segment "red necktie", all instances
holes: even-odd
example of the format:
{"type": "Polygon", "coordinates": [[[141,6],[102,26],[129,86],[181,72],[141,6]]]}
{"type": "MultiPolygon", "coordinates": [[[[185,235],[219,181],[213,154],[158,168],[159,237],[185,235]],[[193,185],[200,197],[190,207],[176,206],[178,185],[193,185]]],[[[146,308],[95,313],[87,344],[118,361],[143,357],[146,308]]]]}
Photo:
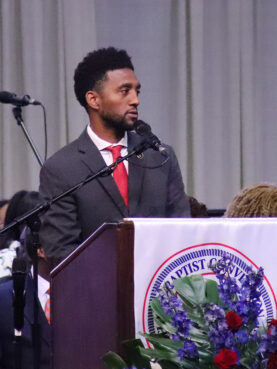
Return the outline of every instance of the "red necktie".
{"type": "MultiPolygon", "coordinates": [[[[128,178],[127,171],[123,162],[122,162],[118,164],[116,168],[113,172],[113,177],[115,181],[123,199],[127,207],[128,207],[128,178]]],[[[122,145],[118,145],[114,146],[110,146],[105,149],[111,152],[113,157],[113,161],[115,161],[119,158],[121,157],[121,151],[122,145]]]]}
{"type": "Polygon", "coordinates": [[[45,315],[48,322],[50,325],[50,290],[47,290],[47,294],[49,295],[45,305],[45,315]]]}

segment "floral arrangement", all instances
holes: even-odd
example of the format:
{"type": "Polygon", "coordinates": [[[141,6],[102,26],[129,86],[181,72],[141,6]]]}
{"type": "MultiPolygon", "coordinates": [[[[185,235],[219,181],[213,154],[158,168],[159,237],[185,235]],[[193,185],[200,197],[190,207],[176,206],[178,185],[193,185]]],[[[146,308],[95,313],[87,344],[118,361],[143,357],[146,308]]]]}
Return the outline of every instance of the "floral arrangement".
{"type": "Polygon", "coordinates": [[[159,334],[142,334],[152,344],[151,348],[144,348],[140,340],[129,341],[125,343],[127,357],[126,361],[114,353],[107,353],[104,358],[106,365],[111,369],[138,368],[150,369],[153,362],[158,362],[162,369],[277,369],[277,320],[272,320],[268,325],[265,321],[261,323],[262,304],[260,298],[261,293],[259,289],[263,281],[264,275],[262,267],[255,273],[250,267],[240,286],[231,274],[233,268],[231,257],[226,255],[209,268],[215,273],[218,282],[209,279],[205,280],[201,275],[194,275],[175,280],[172,284],[166,283],[159,292],[158,296],[150,302],[156,326],[159,330],[159,334]]]}

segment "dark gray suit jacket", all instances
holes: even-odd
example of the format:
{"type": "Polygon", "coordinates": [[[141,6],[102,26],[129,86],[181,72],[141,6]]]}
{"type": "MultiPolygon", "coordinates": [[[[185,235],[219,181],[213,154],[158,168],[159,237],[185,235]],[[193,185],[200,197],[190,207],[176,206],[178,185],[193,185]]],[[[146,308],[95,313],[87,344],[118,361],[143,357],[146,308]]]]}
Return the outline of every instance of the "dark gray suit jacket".
{"type": "MultiPolygon", "coordinates": [[[[127,217],[189,217],[190,213],[188,199],[184,192],[184,187],[177,159],[171,147],[167,146],[167,152],[169,159],[163,166],[166,157],[159,152],[149,149],[143,153],[142,158],[134,156],[129,160],[129,209],[127,208],[111,175],[89,182],[70,195],[53,205],[42,218],[41,242],[48,256],[62,258],[66,256],[71,252],[94,231],[105,222],[115,222],[127,217]]],[[[42,168],[40,175],[40,192],[44,198],[48,200],[75,185],[93,173],[104,167],[105,163],[99,151],[93,143],[85,130],[78,139],[63,148],[46,161],[42,168]]],[[[128,135],[128,152],[141,141],[141,137],[131,131],[128,135]]]]}
{"type": "MultiPolygon", "coordinates": [[[[11,280],[0,284],[0,369],[11,369],[15,368],[15,350],[13,342],[14,327],[13,318],[13,296],[12,291],[13,285],[11,280]]],[[[26,301],[24,311],[24,325],[22,333],[22,369],[28,369],[33,368],[33,357],[32,334],[31,325],[33,322],[33,280],[28,276],[26,280],[26,301]]],[[[41,328],[41,352],[40,369],[50,369],[50,328],[43,311],[39,304],[39,321],[41,328]]]]}

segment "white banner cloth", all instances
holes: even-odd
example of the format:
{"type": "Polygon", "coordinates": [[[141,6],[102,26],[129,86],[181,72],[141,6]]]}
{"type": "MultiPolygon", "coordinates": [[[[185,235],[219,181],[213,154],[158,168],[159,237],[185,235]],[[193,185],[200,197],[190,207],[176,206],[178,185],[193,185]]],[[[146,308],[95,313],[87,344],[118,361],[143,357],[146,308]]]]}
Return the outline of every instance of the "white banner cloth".
{"type": "Polygon", "coordinates": [[[164,282],[188,275],[200,273],[214,279],[211,272],[207,267],[210,261],[217,260],[226,252],[230,253],[233,257],[234,265],[233,276],[241,281],[248,266],[256,269],[260,266],[264,267],[265,278],[262,290],[262,297],[264,312],[268,319],[275,317],[276,307],[276,298],[274,293],[277,289],[277,218],[211,219],[152,219],[132,218],[135,230],[134,253],[134,282],[135,290],[134,295],[135,317],[135,324],[137,336],[143,331],[154,332],[154,325],[149,303],[156,295],[157,291],[164,282]]]}

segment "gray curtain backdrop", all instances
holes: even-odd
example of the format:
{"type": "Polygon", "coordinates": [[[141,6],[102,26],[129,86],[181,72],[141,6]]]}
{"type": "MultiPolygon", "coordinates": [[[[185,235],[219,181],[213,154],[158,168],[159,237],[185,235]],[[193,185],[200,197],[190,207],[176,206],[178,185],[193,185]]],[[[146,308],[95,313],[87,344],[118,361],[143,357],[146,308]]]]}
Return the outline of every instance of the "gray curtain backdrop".
{"type": "MultiPolygon", "coordinates": [[[[277,153],[277,0],[4,0],[0,0],[0,90],[15,92],[20,95],[28,94],[44,104],[47,112],[48,134],[48,156],[78,136],[88,122],[86,114],[76,101],[73,90],[73,73],[78,62],[90,51],[99,47],[113,46],[126,49],[132,57],[136,69],[136,73],[142,84],[140,118],[151,124],[153,130],[161,139],[174,147],[182,170],[187,193],[206,203],[210,208],[225,207],[235,194],[244,186],[263,181],[277,183],[276,161],[277,153]]],[[[12,114],[12,106],[0,104],[0,198],[9,197],[20,189],[37,190],[39,181],[39,166],[12,114]]],[[[26,126],[42,156],[44,151],[43,115],[39,106],[23,107],[23,115],[26,126]]]]}

